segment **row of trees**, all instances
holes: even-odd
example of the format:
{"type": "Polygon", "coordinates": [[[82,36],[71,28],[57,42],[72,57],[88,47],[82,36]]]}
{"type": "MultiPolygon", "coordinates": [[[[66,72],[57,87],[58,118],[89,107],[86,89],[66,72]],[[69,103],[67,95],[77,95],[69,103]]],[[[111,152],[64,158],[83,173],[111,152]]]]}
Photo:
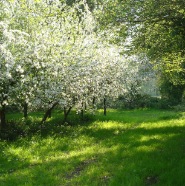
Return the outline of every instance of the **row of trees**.
{"type": "Polygon", "coordinates": [[[102,100],[106,101],[106,97],[116,97],[129,91],[134,85],[137,90],[140,86],[139,82],[146,80],[146,75],[142,74],[148,66],[146,60],[138,61],[133,57],[127,59],[119,53],[121,48],[112,43],[108,42],[110,38],[107,38],[105,32],[101,30],[99,25],[90,10],[88,4],[83,1],[70,5],[65,2],[58,1],[26,0],[20,1],[16,0],[8,1],[4,0],[0,2],[0,10],[1,14],[0,21],[0,96],[0,121],[2,131],[6,126],[6,121],[5,114],[7,105],[15,105],[23,108],[25,118],[29,109],[36,109],[41,108],[46,111],[42,121],[43,123],[50,114],[52,109],[57,106],[63,109],[65,120],[72,107],[76,107],[78,113],[87,108],[94,110],[97,104],[102,100]]]}
{"type": "Polygon", "coordinates": [[[182,100],[185,84],[184,75],[185,18],[184,3],[182,0],[160,1],[152,0],[142,1],[125,0],[124,3],[119,0],[112,1],[94,0],[79,1],[69,0],[58,0],[54,1],[50,0],[21,0],[23,1],[14,0],[10,1],[2,0],[0,4],[0,86],[0,108],[1,128],[5,128],[5,111],[7,105],[14,105],[19,106],[24,109],[24,115],[26,118],[28,108],[31,109],[41,108],[46,110],[46,114],[43,118],[43,122],[47,118],[53,108],[57,106],[63,109],[66,118],[72,107],[76,107],[78,113],[87,108],[94,110],[99,102],[109,97],[114,98],[120,94],[129,93],[138,93],[142,82],[154,77],[150,69],[154,66],[157,70],[160,80],[162,94],[170,99],[182,100]],[[153,62],[152,66],[148,61],[153,62]]]}
{"type": "Polygon", "coordinates": [[[176,100],[182,100],[183,93],[185,89],[185,69],[184,67],[185,61],[185,2],[182,0],[145,0],[147,1],[139,0],[136,1],[132,0],[121,1],[119,0],[113,1],[106,1],[106,3],[102,3],[105,1],[100,1],[102,8],[103,14],[99,14],[98,11],[97,12],[99,15],[99,19],[98,19],[102,26],[102,29],[107,29],[111,30],[112,27],[117,28],[117,35],[119,36],[112,41],[119,44],[126,38],[129,37],[131,42],[127,43],[129,50],[127,50],[129,54],[133,53],[142,53],[146,54],[148,58],[155,66],[158,70],[159,76],[160,78],[159,85],[162,89],[162,95],[171,99],[171,98],[180,97],[176,100]]]}
{"type": "MultiPolygon", "coordinates": [[[[110,35],[114,32],[114,36],[109,41],[118,45],[126,45],[124,52],[126,52],[130,55],[143,53],[148,56],[149,61],[153,63],[158,71],[158,79],[159,77],[158,85],[161,89],[162,96],[170,100],[174,99],[177,102],[182,101],[185,88],[185,72],[184,68],[185,54],[185,2],[182,0],[149,0],[145,1],[141,0],[133,1],[135,0],[125,0],[124,2],[119,0],[109,1],[97,0],[87,0],[87,2],[91,7],[92,12],[96,15],[98,21],[101,25],[101,30],[106,30],[106,34],[110,35]],[[130,41],[125,43],[125,40],[130,41]]],[[[73,0],[69,1],[72,2],[76,2],[73,0]]]]}

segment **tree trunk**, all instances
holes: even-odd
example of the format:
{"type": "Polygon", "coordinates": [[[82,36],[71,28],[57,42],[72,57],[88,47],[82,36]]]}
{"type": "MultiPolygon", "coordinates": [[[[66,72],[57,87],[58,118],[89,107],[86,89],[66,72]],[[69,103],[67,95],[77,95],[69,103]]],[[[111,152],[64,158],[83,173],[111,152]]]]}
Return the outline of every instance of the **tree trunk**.
{"type": "Polygon", "coordinates": [[[25,102],[23,106],[23,110],[24,118],[27,118],[28,116],[28,104],[25,102]]]}
{"type": "Polygon", "coordinates": [[[85,112],[87,109],[87,105],[85,101],[85,112]]]}
{"type": "Polygon", "coordinates": [[[49,116],[51,112],[58,103],[59,102],[55,102],[52,106],[52,107],[47,110],[44,115],[40,125],[40,131],[42,137],[43,124],[49,116]]]}
{"type": "Polygon", "coordinates": [[[82,108],[81,113],[81,119],[85,118],[84,117],[84,110],[82,108]]]}
{"type": "Polygon", "coordinates": [[[64,108],[64,122],[66,122],[68,116],[72,108],[73,107],[69,107],[68,111],[65,106],[64,108]]]}
{"type": "Polygon", "coordinates": [[[105,97],[103,102],[104,108],[104,114],[106,117],[106,99],[105,97]]]}
{"type": "Polygon", "coordinates": [[[51,118],[51,115],[52,111],[50,110],[49,109],[48,118],[51,118]]]}
{"type": "Polygon", "coordinates": [[[5,110],[5,105],[3,105],[1,110],[0,111],[0,130],[3,131],[6,127],[6,123],[5,110]]]}
{"type": "Polygon", "coordinates": [[[84,106],[82,101],[82,105],[81,114],[81,119],[83,119],[84,115],[84,111],[83,106],[84,106]]]}
{"type": "Polygon", "coordinates": [[[58,103],[59,102],[55,102],[52,106],[51,108],[50,108],[46,111],[42,120],[41,123],[44,123],[51,113],[51,112],[58,103]]]}
{"type": "Polygon", "coordinates": [[[95,97],[93,97],[93,108],[95,108],[95,97]]]}

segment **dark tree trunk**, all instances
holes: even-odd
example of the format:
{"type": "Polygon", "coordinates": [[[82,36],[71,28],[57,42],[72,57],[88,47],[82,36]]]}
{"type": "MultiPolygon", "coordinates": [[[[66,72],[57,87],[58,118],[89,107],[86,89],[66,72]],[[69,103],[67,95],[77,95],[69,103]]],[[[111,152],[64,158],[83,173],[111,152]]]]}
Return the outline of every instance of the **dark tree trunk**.
{"type": "Polygon", "coordinates": [[[52,106],[53,107],[51,107],[46,111],[42,120],[41,123],[44,123],[49,116],[50,116],[51,112],[58,103],[59,102],[55,102],[52,106]]]}
{"type": "Polygon", "coordinates": [[[106,99],[105,97],[103,102],[104,108],[104,114],[106,117],[106,108],[107,110],[106,105],[106,99]]]}
{"type": "Polygon", "coordinates": [[[28,116],[28,104],[25,102],[23,106],[23,110],[24,118],[27,118],[28,116]]]}
{"type": "Polygon", "coordinates": [[[5,105],[3,105],[1,110],[0,111],[0,130],[3,131],[6,127],[6,123],[5,110],[5,105]]]}
{"type": "Polygon", "coordinates": [[[95,97],[93,97],[93,109],[95,106],[95,97]]]}
{"type": "Polygon", "coordinates": [[[85,112],[87,109],[87,104],[85,102],[85,112]]]}
{"type": "Polygon", "coordinates": [[[52,111],[50,110],[49,109],[48,118],[51,118],[51,115],[52,111]]]}
{"type": "Polygon", "coordinates": [[[81,113],[81,119],[85,118],[84,117],[84,110],[82,108],[81,113]]]}
{"type": "Polygon", "coordinates": [[[43,125],[43,124],[49,116],[51,112],[58,103],[59,102],[55,102],[52,106],[52,107],[49,108],[45,113],[41,122],[40,127],[40,131],[42,137],[43,125]]]}
{"type": "Polygon", "coordinates": [[[64,122],[68,121],[67,120],[67,118],[72,108],[73,107],[69,107],[68,111],[65,106],[64,108],[64,122]]]}
{"type": "Polygon", "coordinates": [[[84,103],[82,101],[82,104],[81,115],[81,119],[83,119],[84,115],[84,108],[83,110],[84,103]]]}

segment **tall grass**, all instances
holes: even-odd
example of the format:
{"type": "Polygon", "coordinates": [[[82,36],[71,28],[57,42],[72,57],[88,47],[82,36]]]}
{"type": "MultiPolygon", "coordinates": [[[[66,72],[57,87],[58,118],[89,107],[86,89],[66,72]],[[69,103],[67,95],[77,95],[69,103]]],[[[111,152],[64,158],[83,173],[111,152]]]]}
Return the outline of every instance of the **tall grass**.
{"type": "MultiPolygon", "coordinates": [[[[62,115],[57,111],[53,113],[53,117],[46,123],[53,131],[42,138],[39,133],[26,137],[20,138],[13,142],[0,141],[0,185],[3,186],[24,186],[66,186],[64,185],[95,186],[107,185],[114,186],[133,186],[156,185],[181,186],[185,184],[185,120],[184,113],[170,111],[152,110],[134,110],[130,111],[116,110],[109,110],[106,117],[102,115],[104,111],[100,110],[95,116],[85,117],[86,121],[81,123],[73,113],[70,116],[71,123],[63,125],[59,125],[62,115]]],[[[31,115],[33,122],[39,120],[39,113],[31,115]]],[[[14,114],[8,117],[17,120],[23,116],[14,114]]]]}

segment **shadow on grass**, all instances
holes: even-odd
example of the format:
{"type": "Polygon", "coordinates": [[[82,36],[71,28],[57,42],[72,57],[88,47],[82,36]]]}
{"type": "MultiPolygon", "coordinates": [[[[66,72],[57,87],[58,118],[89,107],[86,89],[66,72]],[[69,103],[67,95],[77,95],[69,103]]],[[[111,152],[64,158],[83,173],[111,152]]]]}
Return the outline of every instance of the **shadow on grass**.
{"type": "Polygon", "coordinates": [[[32,136],[39,133],[42,137],[46,137],[55,134],[59,134],[68,135],[70,131],[68,130],[67,126],[72,126],[74,127],[79,125],[82,126],[88,126],[93,125],[95,120],[102,121],[119,122],[125,125],[133,124],[136,125],[143,122],[147,123],[152,123],[160,121],[167,121],[180,118],[182,115],[177,112],[161,110],[125,110],[127,111],[119,110],[115,110],[109,109],[107,115],[108,116],[104,116],[102,110],[100,110],[94,115],[87,113],[82,118],[74,112],[76,111],[71,111],[67,121],[64,124],[63,119],[63,115],[62,111],[57,110],[53,111],[52,116],[43,124],[40,123],[42,119],[43,113],[40,112],[30,113],[30,116],[26,119],[21,119],[22,117],[20,113],[17,114],[15,113],[8,115],[8,121],[9,119],[7,130],[0,134],[0,139],[6,140],[13,141],[20,137],[25,137],[32,136]]]}
{"type": "MultiPolygon", "coordinates": [[[[174,134],[164,140],[150,140],[143,142],[139,138],[134,141],[131,141],[133,132],[126,136],[123,144],[120,137],[120,142],[118,143],[119,140],[114,141],[114,143],[110,143],[106,139],[103,144],[107,149],[102,153],[100,149],[88,155],[81,153],[81,155],[71,156],[66,154],[66,158],[55,157],[54,160],[44,160],[37,164],[33,164],[25,165],[20,169],[17,167],[12,171],[8,171],[6,175],[0,178],[0,184],[5,185],[78,185],[129,185],[133,186],[138,185],[183,185],[185,180],[184,176],[185,162],[185,152],[184,145],[185,137],[183,133],[179,133],[179,130],[185,129],[185,128],[181,127],[180,128],[176,127],[174,131],[167,129],[167,135],[174,134]],[[94,158],[94,161],[90,161],[94,158]]],[[[150,131],[150,135],[162,134],[164,133],[155,129],[150,131]]],[[[145,131],[135,130],[134,134],[137,138],[137,133],[141,134],[141,132],[145,133],[145,131]]],[[[3,159],[15,159],[15,156],[8,156],[3,159]]],[[[20,162],[14,165],[20,167],[20,162]]]]}
{"type": "MultiPolygon", "coordinates": [[[[56,156],[52,155],[50,157],[41,159],[39,163],[35,164],[25,161],[21,164],[20,158],[10,154],[4,155],[0,162],[8,169],[0,174],[0,185],[60,185],[121,185],[134,185],[183,185],[185,182],[184,173],[185,175],[185,127],[164,127],[160,128],[155,128],[151,129],[137,128],[129,130],[122,134],[115,134],[113,130],[109,129],[102,132],[102,130],[94,132],[90,130],[84,134],[87,135],[91,138],[93,138],[94,143],[99,144],[100,148],[88,153],[78,151],[78,155],[74,155],[70,154],[78,147],[70,147],[73,143],[69,143],[69,147],[62,144],[58,143],[53,150],[56,154],[56,156]],[[57,156],[57,151],[61,151],[66,156],[57,156]],[[104,138],[100,138],[100,134],[103,134],[104,138]]],[[[45,147],[46,151],[41,152],[46,154],[50,151],[45,147]]]]}
{"type": "MultiPolygon", "coordinates": [[[[16,142],[16,151],[20,148],[26,149],[29,145],[33,155],[38,157],[36,163],[28,159],[24,159],[25,155],[22,158],[21,154],[17,155],[6,145],[1,144],[1,148],[0,161],[0,185],[4,186],[23,185],[50,185],[54,186],[65,185],[99,186],[106,185],[116,186],[157,185],[167,185],[171,186],[176,185],[184,185],[185,181],[185,125],[181,125],[173,124],[169,123],[181,116],[176,115],[167,117],[167,113],[160,114],[156,116],[156,121],[159,122],[159,125],[154,123],[155,119],[150,117],[156,112],[143,113],[144,116],[142,120],[137,116],[137,112],[130,113],[130,115],[127,119],[126,123],[119,118],[119,114],[124,115],[126,112],[118,113],[116,118],[110,116],[107,120],[115,122],[115,125],[106,128],[106,122],[103,127],[100,122],[96,127],[96,123],[89,122],[88,125],[73,127],[69,126],[67,135],[59,134],[54,137],[39,139],[38,143],[34,145],[35,141],[20,142],[16,142]],[[127,127],[121,125],[129,124],[129,120],[131,124],[127,127]],[[165,121],[164,126],[160,126],[160,123],[165,121]],[[120,123],[116,126],[116,122],[120,123]]],[[[101,122],[102,115],[99,119],[101,122]]]]}

